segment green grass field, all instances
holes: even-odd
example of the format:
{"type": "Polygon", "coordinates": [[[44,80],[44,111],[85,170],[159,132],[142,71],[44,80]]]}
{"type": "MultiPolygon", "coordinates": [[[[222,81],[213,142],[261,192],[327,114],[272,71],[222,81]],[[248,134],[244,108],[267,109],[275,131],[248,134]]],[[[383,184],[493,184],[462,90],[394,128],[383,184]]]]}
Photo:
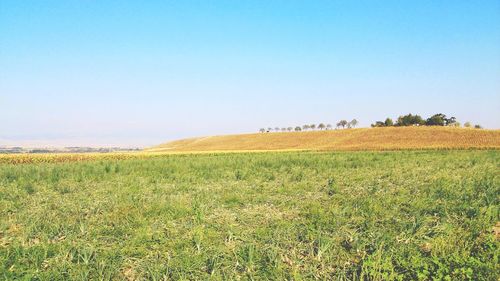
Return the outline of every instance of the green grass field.
{"type": "Polygon", "coordinates": [[[492,231],[500,220],[500,151],[472,151],[310,152],[174,155],[139,159],[29,164],[0,164],[0,279],[51,280],[171,280],[228,279],[281,280],[285,279],[364,280],[499,280],[500,238],[492,231]]]}

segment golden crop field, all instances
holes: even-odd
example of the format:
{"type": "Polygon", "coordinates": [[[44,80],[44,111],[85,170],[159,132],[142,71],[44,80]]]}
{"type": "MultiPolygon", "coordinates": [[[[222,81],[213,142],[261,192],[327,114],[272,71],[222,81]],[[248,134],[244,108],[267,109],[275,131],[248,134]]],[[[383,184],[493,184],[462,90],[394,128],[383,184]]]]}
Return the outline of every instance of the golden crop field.
{"type": "Polygon", "coordinates": [[[28,153],[24,154],[0,154],[0,164],[13,164],[36,163],[45,163],[68,162],[74,162],[92,160],[119,160],[133,158],[149,157],[156,154],[152,153],[146,153],[148,154],[137,152],[118,152],[116,153],[48,153],[32,154],[28,153]]]}
{"type": "Polygon", "coordinates": [[[385,128],[366,128],[342,130],[315,131],[303,132],[264,133],[218,136],[180,140],[167,143],[147,150],[151,152],[166,152],[229,151],[246,151],[287,150],[392,150],[415,149],[493,149],[500,148],[500,130],[484,130],[444,127],[389,127],[385,128]]]}

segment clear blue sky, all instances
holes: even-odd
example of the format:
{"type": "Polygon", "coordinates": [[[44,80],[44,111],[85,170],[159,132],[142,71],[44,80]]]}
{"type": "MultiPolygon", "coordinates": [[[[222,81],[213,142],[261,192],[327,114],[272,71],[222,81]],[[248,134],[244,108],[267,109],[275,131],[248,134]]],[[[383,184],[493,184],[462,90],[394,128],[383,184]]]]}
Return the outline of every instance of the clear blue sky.
{"type": "Polygon", "coordinates": [[[471,121],[489,128],[500,128],[500,1],[287,1],[130,1],[64,0],[56,1],[0,0],[0,144],[105,145],[149,145],[183,137],[256,131],[261,127],[288,126],[323,122],[334,123],[340,119],[358,119],[363,127],[375,121],[411,112],[425,116],[440,112],[455,116],[461,121],[471,121]]]}

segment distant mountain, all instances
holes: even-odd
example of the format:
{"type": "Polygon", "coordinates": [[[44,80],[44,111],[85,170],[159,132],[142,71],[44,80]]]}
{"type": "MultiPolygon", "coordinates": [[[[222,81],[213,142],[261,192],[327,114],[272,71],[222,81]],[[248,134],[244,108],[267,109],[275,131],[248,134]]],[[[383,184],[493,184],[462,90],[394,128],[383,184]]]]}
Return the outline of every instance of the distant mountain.
{"type": "Polygon", "coordinates": [[[116,152],[135,151],[139,151],[139,148],[123,148],[117,147],[105,148],[83,147],[75,147],[53,148],[36,148],[14,147],[0,147],[0,153],[60,153],[105,153],[116,152]]]}

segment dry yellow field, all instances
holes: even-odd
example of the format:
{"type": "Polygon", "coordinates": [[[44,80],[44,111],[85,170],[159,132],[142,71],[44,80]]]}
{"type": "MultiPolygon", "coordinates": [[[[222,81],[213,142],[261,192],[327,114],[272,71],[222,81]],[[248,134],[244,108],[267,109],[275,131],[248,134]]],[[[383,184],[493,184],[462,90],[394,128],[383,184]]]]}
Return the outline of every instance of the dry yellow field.
{"type": "Polygon", "coordinates": [[[123,159],[144,157],[156,154],[152,153],[122,152],[117,152],[115,153],[45,153],[33,154],[29,153],[19,154],[0,154],[0,164],[4,163],[9,164],[41,163],[69,162],[85,161],[90,160],[110,160],[114,159],[118,160],[123,159]]]}
{"type": "Polygon", "coordinates": [[[390,150],[413,149],[500,149],[500,130],[486,130],[445,127],[388,127],[386,128],[367,128],[340,130],[297,132],[244,134],[206,137],[180,140],[167,143],[145,150],[151,152],[176,152],[257,151],[294,150],[390,150]]]}

